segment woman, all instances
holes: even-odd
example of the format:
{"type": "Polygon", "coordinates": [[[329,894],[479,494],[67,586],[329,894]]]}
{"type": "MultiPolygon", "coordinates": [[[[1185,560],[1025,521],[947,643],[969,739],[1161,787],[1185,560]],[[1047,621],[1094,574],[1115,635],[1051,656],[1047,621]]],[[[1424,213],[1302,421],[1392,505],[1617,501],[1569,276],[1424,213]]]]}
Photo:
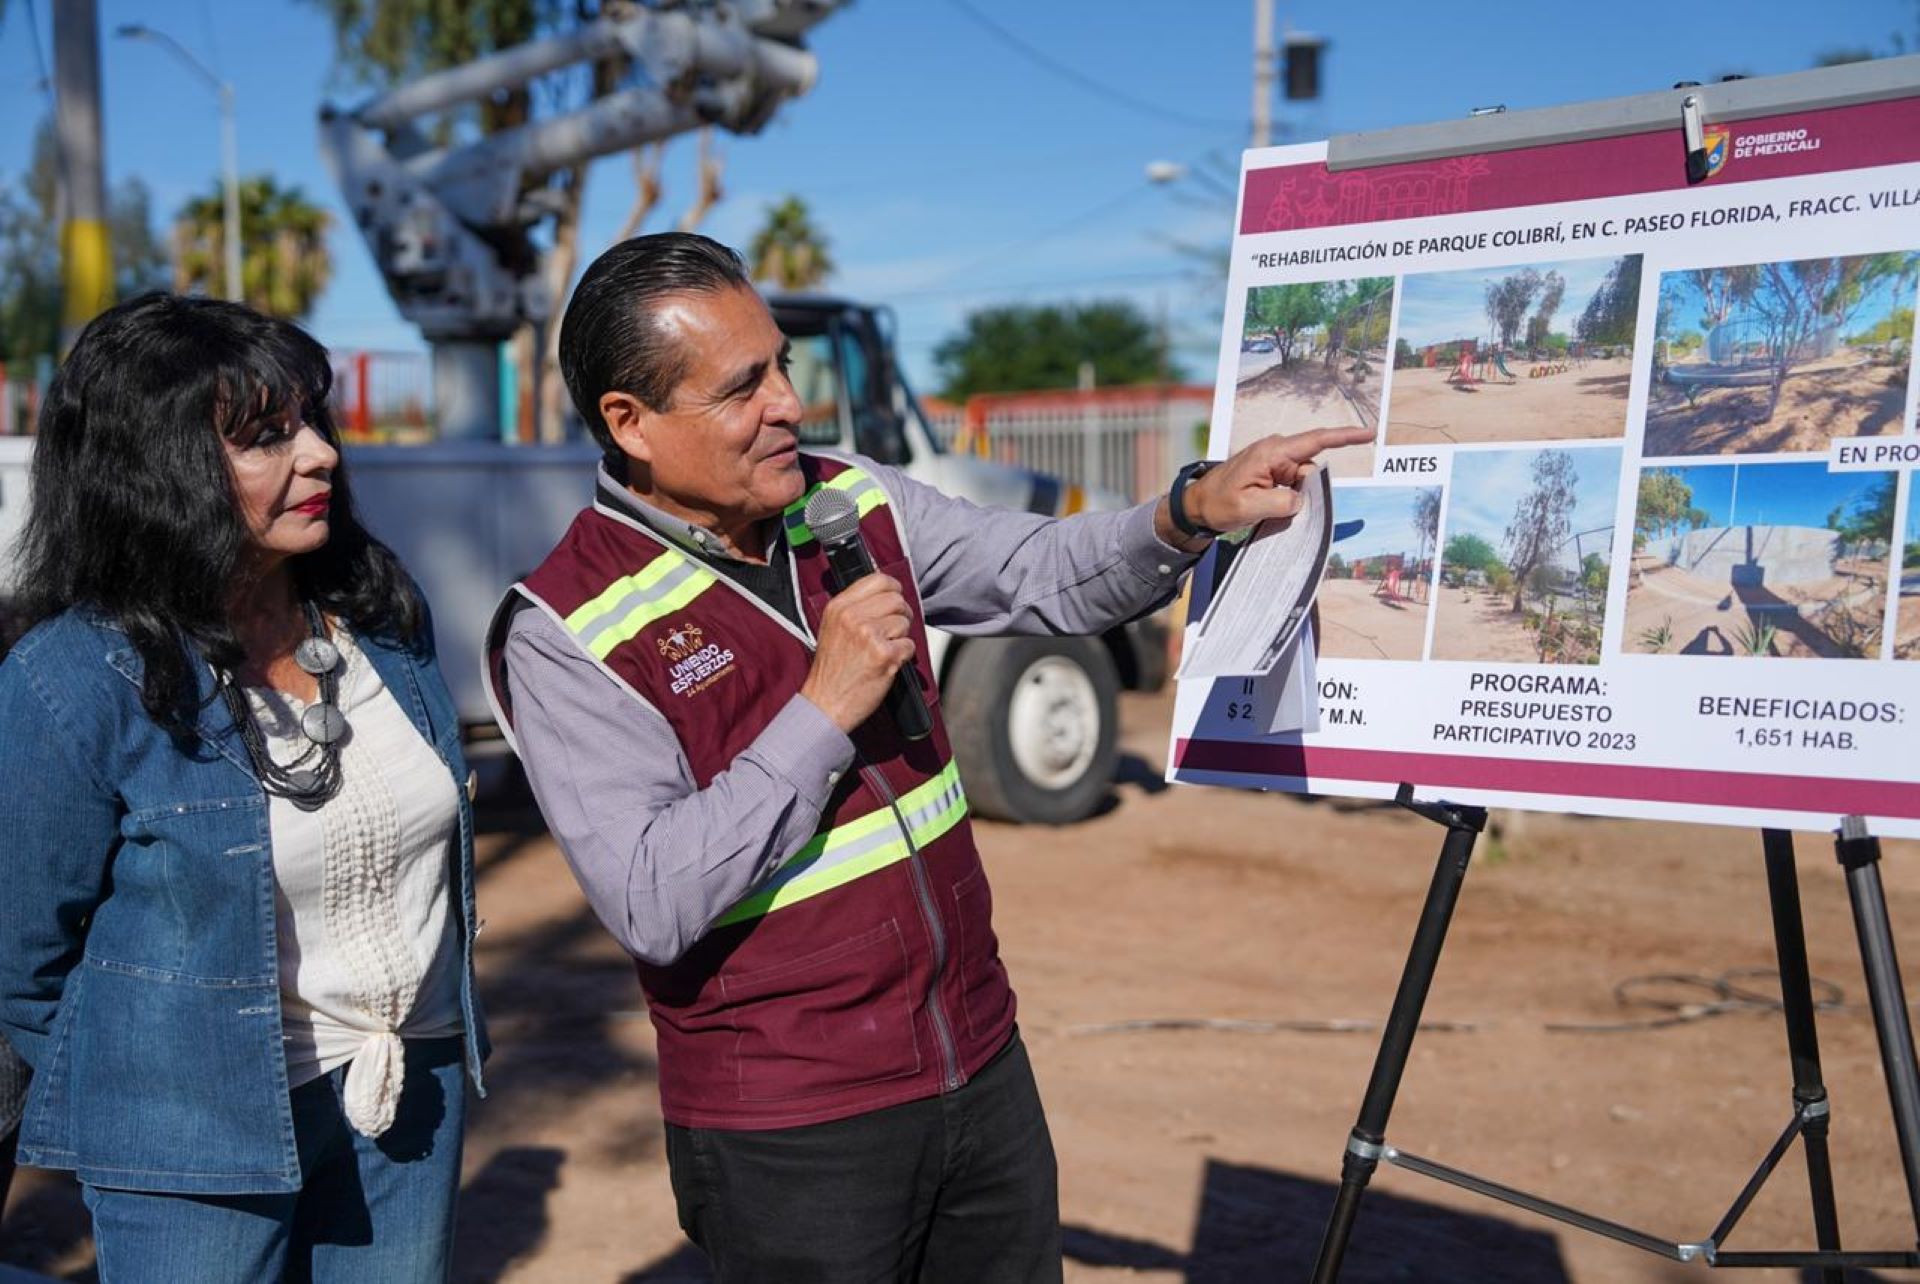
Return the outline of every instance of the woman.
{"type": "Polygon", "coordinates": [[[485,1041],[472,996],[472,832],[455,713],[435,662],[425,608],[394,556],[356,522],[327,410],[331,371],[323,348],[296,327],[226,302],[151,294],[110,309],[85,329],[52,386],[41,419],[21,577],[31,629],[0,666],[0,1024],[34,1071],[18,1147],[21,1163],[75,1170],[85,1189],[103,1284],[133,1281],[378,1280],[385,1284],[446,1278],[467,1075],[478,1085],[485,1041]]]}

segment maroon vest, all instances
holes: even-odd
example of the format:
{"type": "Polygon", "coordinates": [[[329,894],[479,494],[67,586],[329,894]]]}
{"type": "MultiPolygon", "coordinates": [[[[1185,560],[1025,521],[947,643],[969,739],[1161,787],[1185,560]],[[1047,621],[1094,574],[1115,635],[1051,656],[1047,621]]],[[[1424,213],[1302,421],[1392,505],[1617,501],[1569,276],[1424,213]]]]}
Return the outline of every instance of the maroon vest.
{"type": "MultiPolygon", "coordinates": [[[[919,598],[901,534],[879,483],[851,464],[802,455],[808,494],[823,483],[845,489],[861,513],[861,533],[877,567],[902,582],[912,611],[917,677],[935,716],[933,734],[917,744],[903,740],[879,714],[856,732],[857,760],[834,789],[814,837],[671,966],[637,965],[657,1035],[663,1114],[682,1126],[760,1129],[824,1122],[951,1090],[966,1082],[1010,1037],[1015,1005],[990,923],[990,897],[940,714],[919,598]]],[[[783,515],[805,635],[749,594],[625,516],[599,504],[579,515],[552,554],[514,590],[545,607],[628,693],[667,718],[703,790],[742,753],[799,690],[811,667],[814,635],[831,592],[825,556],[802,518],[805,495],[783,515]]],[[[512,720],[503,674],[504,610],[488,641],[489,670],[498,705],[512,720]]]]}

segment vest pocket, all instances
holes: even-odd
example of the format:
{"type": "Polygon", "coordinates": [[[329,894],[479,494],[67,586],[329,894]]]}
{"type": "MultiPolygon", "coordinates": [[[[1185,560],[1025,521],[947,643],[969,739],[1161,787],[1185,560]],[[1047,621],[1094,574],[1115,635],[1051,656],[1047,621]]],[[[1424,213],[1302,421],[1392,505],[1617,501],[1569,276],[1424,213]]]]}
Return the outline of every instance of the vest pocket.
{"type": "Polygon", "coordinates": [[[1011,1020],[1013,996],[998,950],[997,939],[991,925],[991,895],[984,867],[979,867],[952,886],[959,943],[959,976],[961,1005],[969,1033],[976,1039],[985,1038],[1007,1027],[1011,1020]]]}
{"type": "Polygon", "coordinates": [[[891,918],[877,928],[776,966],[718,977],[735,1035],[738,1094],[742,1101],[776,1101],[822,1095],[919,1073],[922,1064],[907,981],[909,960],[897,922],[891,918]]]}

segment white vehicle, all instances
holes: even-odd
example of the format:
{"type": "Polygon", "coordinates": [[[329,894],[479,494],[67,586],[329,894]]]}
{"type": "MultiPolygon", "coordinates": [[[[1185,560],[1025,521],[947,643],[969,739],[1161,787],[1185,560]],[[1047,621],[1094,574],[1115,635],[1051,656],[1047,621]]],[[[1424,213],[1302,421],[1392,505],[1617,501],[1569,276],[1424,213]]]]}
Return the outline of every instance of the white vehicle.
{"type": "MultiPolygon", "coordinates": [[[[362,520],[398,553],[432,602],[441,661],[474,754],[506,750],[484,695],[480,650],[488,621],[506,586],[534,568],[589,499],[599,452],[592,444],[540,446],[447,442],[423,446],[352,445],[347,452],[362,520]]],[[[935,630],[929,635],[945,718],[973,808],[982,815],[1021,822],[1064,823],[1084,818],[1106,798],[1116,758],[1117,694],[1120,689],[1157,690],[1166,678],[1166,638],[1161,622],[1149,617],[1095,637],[956,638],[935,630]]],[[[1086,495],[1047,476],[943,451],[895,366],[879,312],[841,300],[809,297],[768,300],[793,345],[792,379],[807,410],[801,434],[808,448],[854,451],[901,468],[917,480],[985,505],[1053,514],[1117,505],[1117,498],[1086,495]]],[[[0,438],[0,615],[9,589],[10,548],[24,515],[32,438],[0,438]]]]}
{"type": "MultiPolygon", "coordinates": [[[[353,109],[321,111],[321,147],[396,305],[432,345],[439,445],[350,447],[351,467],[363,521],[398,552],[433,604],[441,661],[474,750],[505,751],[484,695],[480,651],[491,612],[508,584],[533,570],[591,496],[594,446],[499,446],[499,344],[523,323],[546,317],[542,253],[528,232],[550,212],[543,181],[569,166],[712,124],[750,135],[811,86],[818,68],[803,39],[841,0],[743,0],[727,7],[630,6],[581,27],[421,78],[353,109]],[[566,66],[611,56],[631,59],[638,73],[630,85],[577,111],[460,144],[437,143],[429,124],[442,111],[529,83],[566,66]]],[[[1148,620],[1093,638],[931,639],[949,733],[975,811],[1020,822],[1062,823],[1086,817],[1105,798],[1116,757],[1116,690],[1158,688],[1167,676],[1164,634],[1148,620]]],[[[1077,512],[1090,498],[1047,477],[943,453],[898,373],[878,312],[825,297],[769,300],[794,349],[793,378],[807,408],[803,445],[863,453],[950,493],[986,504],[1049,513],[1077,512]]],[[[7,642],[8,549],[24,513],[30,440],[0,438],[0,646],[7,642]]]]}

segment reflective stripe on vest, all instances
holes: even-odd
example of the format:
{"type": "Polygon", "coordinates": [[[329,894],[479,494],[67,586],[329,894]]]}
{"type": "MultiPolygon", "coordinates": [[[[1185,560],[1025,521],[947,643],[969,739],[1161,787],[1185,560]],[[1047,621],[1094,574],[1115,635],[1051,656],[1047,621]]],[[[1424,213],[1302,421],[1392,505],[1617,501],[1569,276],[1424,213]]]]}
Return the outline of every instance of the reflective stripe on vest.
{"type": "Polygon", "coordinates": [[[675,551],[666,551],[638,571],[619,579],[566,617],[565,625],[597,659],[604,660],[617,646],[633,637],[657,619],[688,604],[716,582],[715,574],[675,551]]]}
{"type": "Polygon", "coordinates": [[[784,510],[783,521],[790,547],[798,547],[810,542],[815,538],[805,521],[804,513],[806,502],[822,485],[845,491],[855,502],[858,515],[863,518],[875,508],[887,503],[885,491],[870,475],[859,469],[848,467],[828,481],[811,486],[800,498],[784,510]]]}
{"type": "Polygon", "coordinates": [[[968,812],[956,765],[949,763],[941,772],[897,800],[897,808],[912,845],[906,839],[892,807],[882,808],[817,834],[776,872],[770,881],[722,915],[715,926],[723,926],[759,917],[811,898],[907,858],[913,850],[927,846],[953,828],[968,812]]]}

